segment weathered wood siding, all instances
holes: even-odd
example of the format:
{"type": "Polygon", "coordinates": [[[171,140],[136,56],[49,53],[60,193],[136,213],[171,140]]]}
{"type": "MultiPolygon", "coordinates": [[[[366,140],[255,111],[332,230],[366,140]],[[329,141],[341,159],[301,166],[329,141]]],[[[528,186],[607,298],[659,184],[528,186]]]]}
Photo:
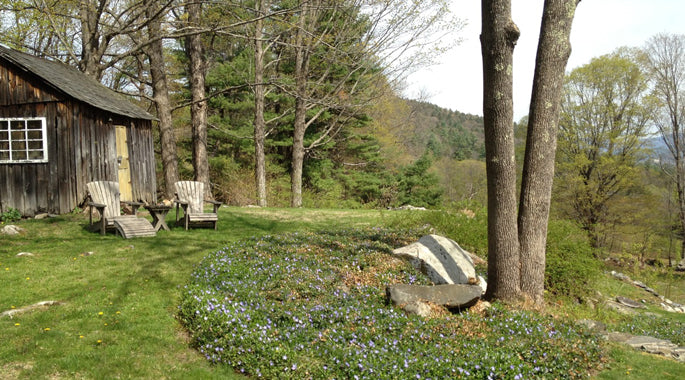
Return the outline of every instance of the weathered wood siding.
{"type": "Polygon", "coordinates": [[[118,170],[114,124],[129,126],[128,133],[133,195],[135,200],[146,202],[156,202],[156,187],[155,164],[151,122],[147,120],[133,119],[109,113],[67,97],[44,85],[40,80],[25,72],[18,73],[11,68],[0,65],[0,117],[47,117],[48,163],[0,164],[0,213],[11,207],[18,209],[23,215],[30,216],[39,212],[62,213],[70,212],[82,203],[86,195],[86,183],[98,180],[118,181],[118,170]]]}

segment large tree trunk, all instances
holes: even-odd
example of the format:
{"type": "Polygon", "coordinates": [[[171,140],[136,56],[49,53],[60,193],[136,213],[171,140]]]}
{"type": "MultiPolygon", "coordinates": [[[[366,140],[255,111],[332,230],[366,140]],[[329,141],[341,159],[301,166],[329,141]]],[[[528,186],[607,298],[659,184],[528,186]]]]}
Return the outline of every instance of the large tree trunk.
{"type": "Polygon", "coordinates": [[[262,30],[264,21],[260,18],[266,13],[266,0],[261,0],[255,5],[259,12],[258,19],[255,24],[255,32],[254,36],[255,40],[255,102],[254,134],[255,152],[255,180],[258,206],[263,207],[267,207],[266,184],[265,141],[265,128],[264,111],[265,103],[264,68],[263,34],[262,30]]]}
{"type": "Polygon", "coordinates": [[[79,63],[79,69],[87,75],[99,81],[102,76],[101,60],[104,50],[100,42],[100,18],[107,1],[80,0],[80,9],[79,13],[81,24],[82,41],[81,48],[81,59],[79,63]]]}
{"type": "Polygon", "coordinates": [[[578,0],[545,0],[537,54],[528,126],[519,209],[518,230],[519,235],[521,270],[521,289],[524,295],[532,300],[536,305],[541,306],[544,300],[544,282],[547,229],[554,171],[556,140],[565,70],[571,52],[570,37],[571,27],[578,0]]]}
{"type": "MultiPolygon", "coordinates": [[[[192,154],[193,164],[195,171],[194,180],[205,183],[205,188],[207,192],[206,196],[211,198],[211,191],[207,147],[207,102],[205,98],[205,62],[203,54],[202,38],[200,33],[194,33],[186,36],[186,53],[189,59],[191,98],[192,148],[192,154]]],[[[188,23],[191,28],[198,29],[201,22],[202,9],[201,8],[201,2],[191,2],[186,5],[186,11],[188,15],[188,23]]]]}
{"type": "MultiPolygon", "coordinates": [[[[168,91],[167,79],[166,75],[162,41],[159,37],[161,34],[161,21],[157,18],[149,22],[148,29],[148,38],[155,40],[150,44],[146,50],[149,60],[151,80],[152,79],[153,97],[157,111],[158,122],[160,134],[162,162],[164,174],[164,196],[168,199],[173,199],[174,193],[174,185],[179,179],[176,141],[173,128],[171,113],[171,108],[168,91]]],[[[153,17],[155,14],[153,7],[147,7],[148,17],[153,17]]]]}
{"type": "Polygon", "coordinates": [[[511,18],[511,0],[482,0],[482,27],[481,42],[483,62],[483,103],[488,199],[488,284],[486,298],[512,302],[519,298],[520,290],[520,268],[517,223],[516,175],[513,120],[513,80],[512,69],[514,48],[520,34],[519,30],[511,18]]]}

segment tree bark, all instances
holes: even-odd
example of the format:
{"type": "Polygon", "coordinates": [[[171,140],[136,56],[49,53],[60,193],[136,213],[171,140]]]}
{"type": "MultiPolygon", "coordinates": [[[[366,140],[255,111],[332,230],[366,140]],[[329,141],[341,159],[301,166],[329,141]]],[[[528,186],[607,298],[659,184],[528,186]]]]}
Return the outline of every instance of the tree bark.
{"type": "Polygon", "coordinates": [[[300,5],[302,8],[299,17],[297,28],[295,46],[296,53],[295,62],[295,109],[292,154],[291,167],[291,207],[302,207],[302,183],[303,165],[305,152],[304,143],[304,137],[307,126],[306,120],[307,102],[307,82],[309,74],[310,51],[311,39],[308,32],[315,16],[313,10],[316,4],[312,5],[310,1],[303,1],[300,5]]]}
{"type": "Polygon", "coordinates": [[[511,18],[511,0],[482,0],[482,24],[481,43],[483,62],[483,102],[488,198],[488,284],[486,298],[512,302],[516,301],[520,294],[520,267],[517,225],[516,172],[513,119],[513,50],[520,34],[519,30],[511,18]]]}
{"type": "Polygon", "coordinates": [[[538,47],[530,109],[520,198],[518,223],[521,269],[521,291],[538,306],[544,303],[544,279],[547,230],[555,163],[556,141],[566,65],[571,52],[570,37],[572,23],[578,0],[546,0],[544,4],[543,15],[538,47]]]}
{"type": "Polygon", "coordinates": [[[101,59],[107,44],[101,47],[100,34],[100,20],[106,1],[80,0],[80,10],[79,14],[81,25],[82,42],[81,47],[81,59],[79,63],[79,69],[87,75],[99,81],[102,76],[101,59]]]}
{"type": "MultiPolygon", "coordinates": [[[[207,146],[207,104],[205,90],[205,80],[206,66],[203,53],[202,36],[198,32],[186,36],[186,52],[189,62],[191,98],[192,148],[192,159],[195,172],[194,179],[205,184],[206,197],[212,198],[211,192],[207,146]]],[[[202,2],[191,2],[186,5],[189,26],[196,29],[200,27],[202,12],[202,2]]]]}
{"type": "MultiPolygon", "coordinates": [[[[266,184],[265,141],[265,129],[266,129],[264,117],[265,98],[264,73],[264,55],[262,37],[263,39],[263,20],[259,17],[255,24],[255,32],[254,36],[255,42],[255,107],[254,130],[255,158],[255,180],[258,207],[267,207],[266,184]]],[[[265,15],[267,6],[267,0],[258,0],[255,6],[258,10],[258,17],[265,15]]]]}
{"type": "MultiPolygon", "coordinates": [[[[162,40],[158,38],[161,34],[161,20],[156,18],[148,23],[148,38],[156,40],[150,44],[146,50],[149,60],[151,81],[152,79],[153,98],[157,111],[158,123],[160,135],[162,161],[164,176],[164,196],[168,199],[173,199],[174,193],[174,184],[179,180],[178,171],[178,165],[176,141],[173,128],[165,65],[162,40]]],[[[153,17],[155,14],[153,7],[149,6],[146,11],[149,17],[153,17]]]]}

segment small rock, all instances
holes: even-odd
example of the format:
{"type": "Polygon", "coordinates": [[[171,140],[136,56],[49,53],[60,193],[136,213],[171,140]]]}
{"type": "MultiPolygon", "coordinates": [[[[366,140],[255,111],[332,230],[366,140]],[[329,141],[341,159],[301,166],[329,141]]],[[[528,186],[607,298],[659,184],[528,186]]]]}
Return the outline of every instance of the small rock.
{"type": "Polygon", "coordinates": [[[79,255],[85,257],[93,255],[95,253],[92,251],[86,251],[88,252],[84,252],[79,255]]]}
{"type": "Polygon", "coordinates": [[[606,326],[604,323],[597,321],[585,319],[581,319],[583,320],[578,320],[577,323],[585,327],[589,330],[600,333],[604,333],[606,330],[606,326]]]}
{"type": "Polygon", "coordinates": [[[410,205],[402,205],[404,206],[397,207],[392,210],[426,210],[426,208],[424,207],[418,207],[410,205]]]}
{"type": "Polygon", "coordinates": [[[402,309],[408,314],[417,315],[421,317],[426,318],[430,317],[431,313],[431,309],[430,305],[424,302],[418,301],[420,300],[415,300],[403,306],[402,309]]]}
{"type": "Polygon", "coordinates": [[[680,272],[684,272],[685,270],[685,259],[683,259],[677,264],[675,270],[680,272]]]}
{"type": "Polygon", "coordinates": [[[33,253],[29,252],[21,252],[16,255],[18,257],[34,257],[35,255],[33,253]]]}
{"type": "Polygon", "coordinates": [[[613,271],[610,272],[612,276],[620,280],[627,281],[631,281],[630,277],[622,273],[611,270],[613,271]]]}
{"type": "Polygon", "coordinates": [[[623,343],[627,341],[632,338],[633,338],[633,335],[628,333],[616,332],[610,332],[604,336],[608,341],[623,343]]]}
{"type": "Polygon", "coordinates": [[[487,283],[485,279],[481,276],[479,274],[478,279],[479,280],[478,284],[481,288],[482,290],[482,294],[485,294],[487,290],[487,283]]]}
{"type": "Polygon", "coordinates": [[[17,235],[25,231],[24,229],[15,225],[7,225],[1,229],[0,233],[8,235],[17,235]]]}
{"type": "Polygon", "coordinates": [[[643,283],[639,281],[636,280],[634,281],[633,282],[634,285],[644,289],[645,288],[647,287],[646,284],[643,283]]]}
{"type": "Polygon", "coordinates": [[[34,220],[35,219],[39,220],[48,218],[51,216],[47,213],[39,213],[34,216],[34,220]]]}

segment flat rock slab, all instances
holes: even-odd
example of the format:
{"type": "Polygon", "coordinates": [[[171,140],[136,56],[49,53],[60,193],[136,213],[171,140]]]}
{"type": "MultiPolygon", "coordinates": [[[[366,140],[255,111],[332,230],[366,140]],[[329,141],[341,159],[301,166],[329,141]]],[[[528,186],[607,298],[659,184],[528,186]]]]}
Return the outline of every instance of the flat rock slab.
{"type": "Polygon", "coordinates": [[[670,357],[680,362],[685,362],[685,347],[680,347],[668,340],[660,339],[648,336],[635,336],[624,342],[624,343],[632,347],[646,352],[652,354],[670,357]]]}
{"type": "Polygon", "coordinates": [[[447,284],[431,286],[401,284],[391,285],[386,287],[386,294],[389,300],[395,305],[400,307],[418,302],[427,302],[438,305],[444,306],[449,309],[462,308],[466,308],[473,305],[479,300],[482,293],[481,289],[478,285],[447,284]]]}
{"type": "Polygon", "coordinates": [[[607,300],[605,303],[605,307],[608,309],[613,310],[621,314],[628,315],[632,315],[637,313],[637,311],[632,308],[612,300],[607,300]]]}
{"type": "Polygon", "coordinates": [[[394,254],[409,260],[412,265],[423,273],[427,275],[433,283],[437,285],[444,284],[474,284],[478,282],[473,262],[468,252],[464,250],[454,241],[448,238],[437,235],[427,235],[420,238],[418,242],[393,250],[394,254]]]}
{"type": "Polygon", "coordinates": [[[627,306],[633,308],[644,308],[646,307],[642,304],[638,302],[625,297],[619,296],[617,296],[616,299],[617,302],[625,306],[627,306]]]}

